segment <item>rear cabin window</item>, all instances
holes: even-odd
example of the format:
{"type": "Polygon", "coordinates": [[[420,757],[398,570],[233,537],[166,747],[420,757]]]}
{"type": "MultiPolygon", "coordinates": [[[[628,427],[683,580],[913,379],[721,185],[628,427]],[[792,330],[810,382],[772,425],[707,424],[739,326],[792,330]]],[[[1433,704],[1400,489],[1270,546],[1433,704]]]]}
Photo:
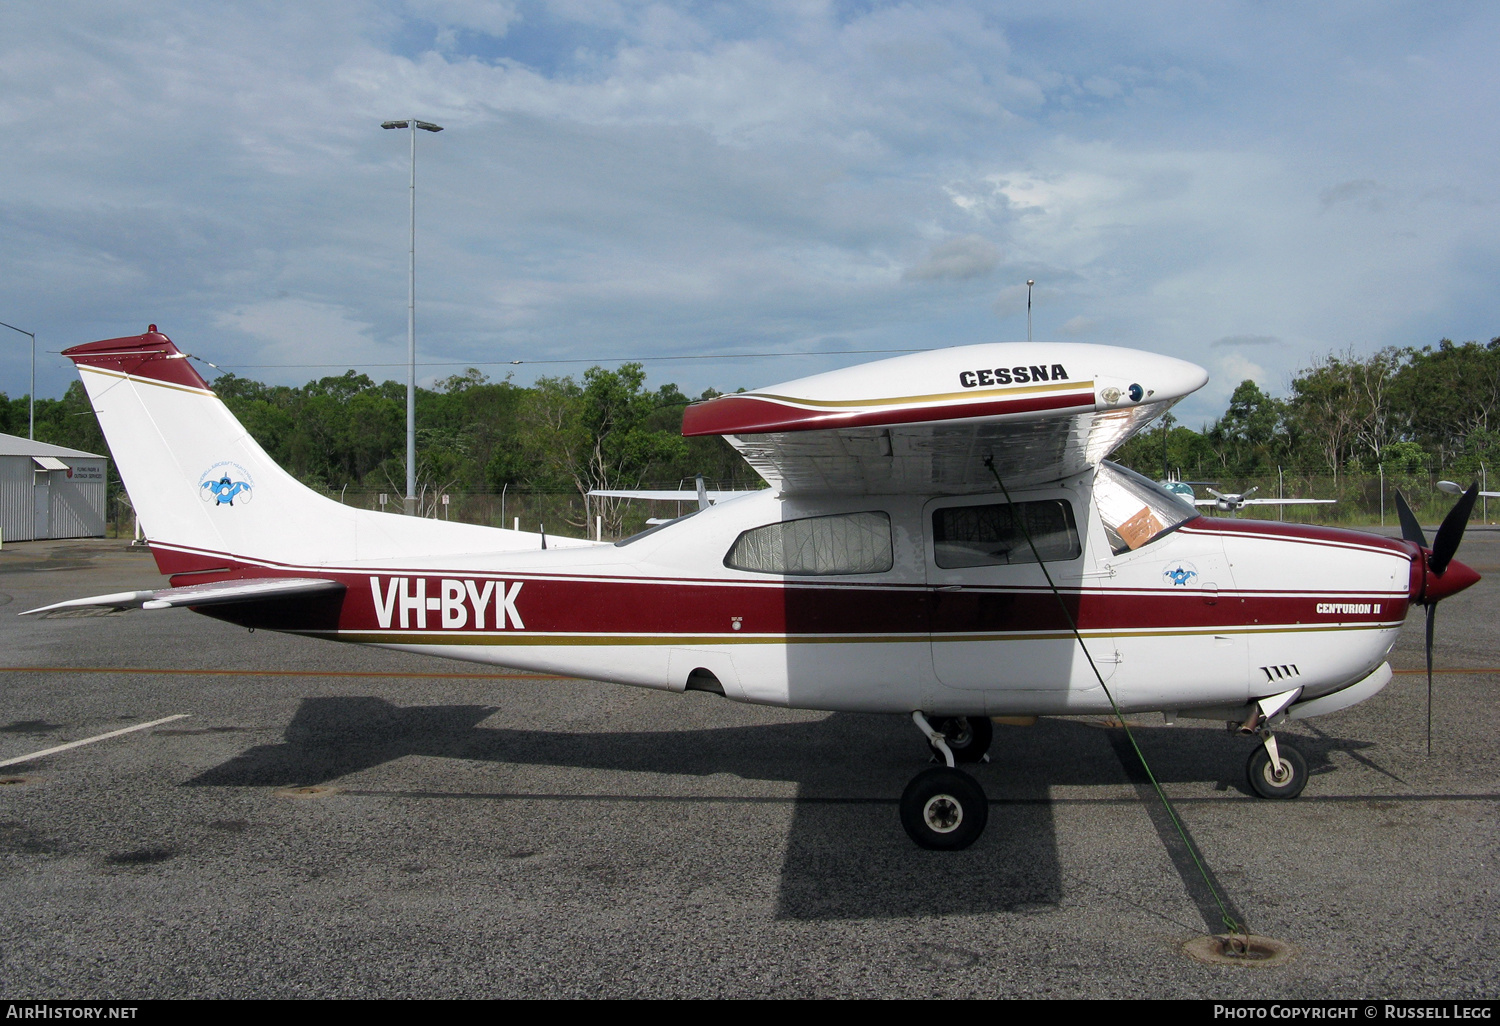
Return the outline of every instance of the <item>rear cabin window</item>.
{"type": "Polygon", "coordinates": [[[1026,536],[1028,531],[1042,559],[1048,561],[1074,559],[1081,555],[1082,549],[1071,505],[1063,499],[940,508],[933,513],[933,530],[936,564],[944,569],[1037,562],[1026,536]]]}
{"type": "Polygon", "coordinates": [[[1198,515],[1190,500],[1172,492],[1137,473],[1105,461],[1099,465],[1095,478],[1094,497],[1112,551],[1116,556],[1139,548],[1198,515]]]}
{"type": "Polygon", "coordinates": [[[772,524],[742,532],[724,559],[726,566],[745,571],[791,575],[838,575],[888,572],[893,567],[893,548],[889,515],[876,511],[805,518],[772,524]]]}

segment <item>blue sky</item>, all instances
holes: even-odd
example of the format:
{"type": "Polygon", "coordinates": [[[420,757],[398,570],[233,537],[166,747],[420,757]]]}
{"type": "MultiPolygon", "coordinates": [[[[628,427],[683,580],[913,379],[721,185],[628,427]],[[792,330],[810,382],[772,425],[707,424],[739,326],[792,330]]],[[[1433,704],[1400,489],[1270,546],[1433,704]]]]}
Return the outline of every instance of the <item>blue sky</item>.
{"type": "MultiPolygon", "coordinates": [[[[1483,4],[928,4],[515,2],[330,0],[321,4],[22,1],[0,7],[0,319],[39,333],[38,394],[59,395],[72,371],[48,350],[161,325],[183,348],[244,375],[291,384],[354,366],[379,377],[405,377],[408,138],[378,123],[413,114],[447,127],[418,141],[418,335],[425,382],[475,364],[494,377],[581,372],[589,359],[716,357],[648,363],[649,379],[689,390],[760,386],[869,359],[857,352],[1024,338],[1024,280],[1036,278],[1035,337],[1126,345],[1193,359],[1210,370],[1211,383],[1180,410],[1189,423],[1215,416],[1243,377],[1281,393],[1294,370],[1329,352],[1500,336],[1498,6],[1483,4]]],[[[0,391],[26,392],[26,338],[12,333],[0,353],[0,391]]]]}

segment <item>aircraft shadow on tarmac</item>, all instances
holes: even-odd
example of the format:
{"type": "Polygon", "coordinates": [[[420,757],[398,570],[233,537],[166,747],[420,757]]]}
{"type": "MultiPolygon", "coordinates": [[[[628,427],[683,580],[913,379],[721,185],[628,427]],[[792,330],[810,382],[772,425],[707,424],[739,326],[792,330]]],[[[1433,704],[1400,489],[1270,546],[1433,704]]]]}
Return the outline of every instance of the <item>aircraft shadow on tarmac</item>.
{"type": "MultiPolygon", "coordinates": [[[[305,698],[279,744],[257,746],[187,781],[187,786],[296,787],[324,784],[409,755],[517,764],[689,776],[728,774],[746,779],[794,782],[799,786],[781,877],[778,916],[795,920],[944,915],[1048,908],[1059,903],[1062,892],[1050,785],[1133,785],[1143,800],[1149,787],[1120,730],[1049,718],[1030,728],[998,728],[989,764],[972,768],[992,799],[988,831],[974,847],[960,853],[932,853],[913,847],[899,825],[895,799],[926,757],[920,737],[904,718],[834,713],[820,721],[708,729],[588,733],[480,727],[497,709],[479,705],[398,707],[376,697],[305,698]]],[[[1134,732],[1161,782],[1214,782],[1219,790],[1246,791],[1242,769],[1251,745],[1212,727],[1136,727],[1134,732]]],[[[1362,743],[1327,736],[1297,739],[1314,774],[1333,771],[1329,753],[1365,747],[1362,743]]],[[[1199,885],[1188,855],[1162,821],[1155,824],[1189,891],[1199,885]]],[[[1156,823],[1155,802],[1146,802],[1156,823]]]]}

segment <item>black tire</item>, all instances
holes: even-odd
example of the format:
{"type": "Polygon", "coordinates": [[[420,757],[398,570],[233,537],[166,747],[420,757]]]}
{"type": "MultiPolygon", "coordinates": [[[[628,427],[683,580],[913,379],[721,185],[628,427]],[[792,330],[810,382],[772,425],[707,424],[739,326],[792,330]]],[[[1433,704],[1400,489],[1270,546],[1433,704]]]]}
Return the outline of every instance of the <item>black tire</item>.
{"type": "Polygon", "coordinates": [[[900,802],[901,823],[916,845],[929,850],[954,851],[966,848],[981,836],[987,822],[988,809],[986,796],[978,783],[966,773],[945,766],[928,769],[917,775],[905,789],[900,802]]]}
{"type": "MultiPolygon", "coordinates": [[[[967,717],[942,717],[931,721],[933,727],[943,735],[957,763],[975,763],[981,761],[991,744],[993,735],[993,726],[988,717],[982,716],[967,717]]],[[[933,745],[934,752],[941,756],[933,745]]]]}
{"type": "Polygon", "coordinates": [[[1255,793],[1264,798],[1273,799],[1289,799],[1297,797],[1305,787],[1308,775],[1305,759],[1297,749],[1278,741],[1278,752],[1282,768],[1291,775],[1279,782],[1272,775],[1270,757],[1263,745],[1258,745],[1252,752],[1247,763],[1247,774],[1249,785],[1255,793]]]}

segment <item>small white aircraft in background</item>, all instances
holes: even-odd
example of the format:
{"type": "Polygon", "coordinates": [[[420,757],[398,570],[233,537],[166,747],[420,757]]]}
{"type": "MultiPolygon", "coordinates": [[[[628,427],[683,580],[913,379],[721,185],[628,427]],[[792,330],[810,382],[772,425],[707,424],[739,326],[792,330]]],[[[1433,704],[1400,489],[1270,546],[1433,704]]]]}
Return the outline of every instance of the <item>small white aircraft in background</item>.
{"type": "MultiPolygon", "coordinates": [[[[1442,491],[1449,494],[1460,495],[1464,494],[1464,489],[1455,482],[1444,480],[1437,481],[1437,488],[1442,491]]],[[[1494,491],[1478,491],[1478,496],[1483,498],[1496,497],[1500,497],[1500,492],[1494,491]]]]}
{"type": "Polygon", "coordinates": [[[1307,781],[1305,759],[1273,734],[1280,723],[1343,709],[1377,694],[1392,677],[1386,658],[1413,603],[1429,608],[1428,669],[1433,604],[1479,580],[1454,557],[1478,490],[1470,489],[1447,516],[1430,549],[1403,502],[1403,541],[1350,531],[1202,517],[1190,503],[1104,457],[1208,379],[1201,367],[1159,355],[1097,345],[988,344],[911,354],[688,406],[684,435],[724,435],[771,487],[710,504],[619,543],[599,543],[353,509],[310,491],[274,464],[169,339],[153,327],[144,334],[69,348],[169,588],[74,599],[27,612],[59,616],[185,606],[235,624],[675,692],[698,689],[750,704],[908,715],[944,764],[918,772],[900,799],[902,825],[922,847],[953,850],[972,844],[988,821],[984,791],[958,764],[980,761],[992,740],[991,717],[1149,712],[1224,721],[1259,739],[1246,766],[1251,789],[1265,797],[1294,798],[1307,781]]]}
{"type": "Polygon", "coordinates": [[[1333,504],[1338,500],[1326,499],[1282,498],[1250,498],[1260,487],[1256,486],[1243,493],[1222,493],[1211,487],[1204,488],[1214,498],[1206,499],[1193,498],[1194,505],[1215,507],[1218,511],[1233,513],[1244,507],[1251,506],[1277,506],[1311,504],[1333,504]]]}

